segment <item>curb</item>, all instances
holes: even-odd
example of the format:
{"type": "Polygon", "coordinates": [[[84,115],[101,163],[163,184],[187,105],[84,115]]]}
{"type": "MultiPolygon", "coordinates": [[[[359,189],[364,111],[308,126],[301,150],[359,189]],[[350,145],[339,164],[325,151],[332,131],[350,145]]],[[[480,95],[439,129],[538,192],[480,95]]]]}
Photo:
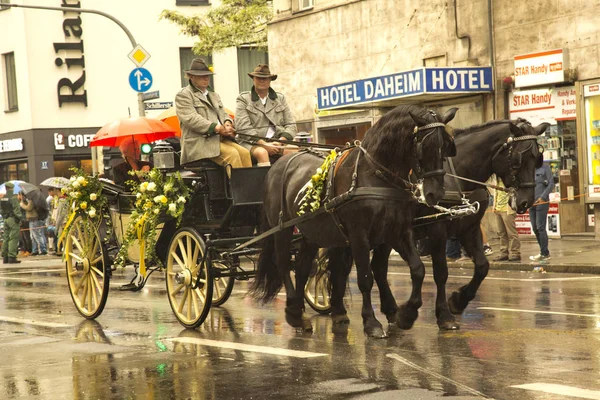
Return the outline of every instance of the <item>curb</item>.
{"type": "MultiPolygon", "coordinates": [[[[535,267],[542,267],[546,272],[565,273],[592,274],[600,274],[600,265],[586,263],[576,264],[554,264],[534,262],[527,263],[519,262],[496,262],[490,261],[489,266],[490,270],[501,270],[520,271],[533,272],[535,267]]],[[[447,262],[449,268],[473,268],[473,263],[470,261],[457,262],[447,262]]],[[[390,257],[389,264],[390,266],[399,267],[407,267],[408,265],[402,260],[394,257],[390,257]]],[[[427,259],[422,262],[427,266],[432,267],[432,260],[427,259]]]]}

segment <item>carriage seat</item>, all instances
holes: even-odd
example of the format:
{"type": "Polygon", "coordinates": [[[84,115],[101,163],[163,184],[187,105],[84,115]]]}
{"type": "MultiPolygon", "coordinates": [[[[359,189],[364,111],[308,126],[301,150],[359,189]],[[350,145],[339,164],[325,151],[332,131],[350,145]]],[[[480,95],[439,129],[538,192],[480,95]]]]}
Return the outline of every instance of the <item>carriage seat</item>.
{"type": "Polygon", "coordinates": [[[202,159],[183,164],[180,166],[185,170],[193,171],[193,172],[211,169],[223,168],[222,166],[213,161],[209,159],[202,159]]]}

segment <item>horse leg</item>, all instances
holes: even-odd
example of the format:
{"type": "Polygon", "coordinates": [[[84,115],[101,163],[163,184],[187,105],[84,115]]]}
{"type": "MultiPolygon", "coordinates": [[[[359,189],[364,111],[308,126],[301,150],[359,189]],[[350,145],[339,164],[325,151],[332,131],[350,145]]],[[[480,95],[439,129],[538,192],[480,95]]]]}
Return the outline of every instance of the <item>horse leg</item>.
{"type": "Polygon", "coordinates": [[[282,231],[274,235],[275,261],[278,268],[279,274],[285,288],[286,294],[286,307],[285,312],[286,320],[291,327],[299,328],[303,326],[303,322],[302,318],[303,308],[298,306],[299,302],[297,298],[296,289],[290,275],[291,271],[290,255],[291,247],[291,242],[293,235],[293,229],[291,228],[282,231]]]}
{"type": "Polygon", "coordinates": [[[445,235],[439,237],[435,237],[436,240],[431,240],[431,250],[433,269],[433,274],[437,289],[436,302],[436,313],[437,323],[440,330],[455,330],[459,329],[459,325],[456,323],[455,318],[451,312],[446,297],[446,285],[448,277],[448,268],[445,253],[445,235]]]}
{"type": "Polygon", "coordinates": [[[479,224],[476,224],[475,229],[471,229],[467,232],[459,236],[459,240],[467,252],[470,254],[474,261],[474,273],[471,281],[454,292],[452,294],[448,300],[450,309],[453,314],[461,315],[472,299],[473,300],[479,287],[487,275],[489,270],[489,263],[484,253],[481,233],[479,224]]]}
{"type": "Polygon", "coordinates": [[[352,256],[349,248],[329,248],[327,252],[328,258],[328,268],[330,272],[331,296],[330,302],[331,306],[331,317],[334,325],[349,324],[349,319],[343,301],[344,296],[349,274],[352,266],[352,256]]]}
{"type": "Polygon", "coordinates": [[[286,316],[292,316],[293,321],[296,322],[296,317],[299,313],[301,317],[301,326],[304,331],[312,331],[312,325],[308,316],[305,312],[304,295],[305,286],[311,271],[313,261],[318,251],[318,247],[307,243],[306,241],[302,241],[296,258],[295,269],[295,292],[293,299],[289,299],[286,308],[286,316]]]}
{"type": "Polygon", "coordinates": [[[369,337],[380,338],[387,337],[381,324],[376,318],[373,310],[371,298],[371,292],[373,285],[373,276],[369,264],[369,260],[370,250],[368,244],[361,240],[353,241],[352,252],[357,271],[357,282],[362,295],[363,303],[361,313],[363,320],[364,331],[369,337]]]}
{"type": "Polygon", "coordinates": [[[401,306],[398,315],[397,324],[400,329],[411,329],[418,316],[418,310],[422,304],[422,286],[425,274],[425,268],[414,245],[412,231],[408,231],[400,240],[400,245],[395,248],[407,262],[409,265],[412,284],[411,296],[407,302],[401,306]]]}
{"type": "Polygon", "coordinates": [[[391,247],[385,244],[383,244],[378,246],[374,249],[371,261],[371,269],[373,272],[374,278],[379,290],[380,294],[381,311],[385,314],[389,323],[393,323],[397,322],[399,309],[390,288],[387,278],[389,256],[391,251],[391,247]]]}

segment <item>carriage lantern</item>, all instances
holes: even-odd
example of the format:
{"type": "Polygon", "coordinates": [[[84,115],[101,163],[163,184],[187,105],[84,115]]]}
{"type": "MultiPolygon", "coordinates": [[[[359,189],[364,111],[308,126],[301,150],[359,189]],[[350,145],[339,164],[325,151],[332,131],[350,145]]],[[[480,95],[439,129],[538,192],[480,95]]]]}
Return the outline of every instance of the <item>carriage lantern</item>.
{"type": "Polygon", "coordinates": [[[168,142],[164,141],[157,141],[152,151],[153,155],[153,159],[154,167],[161,170],[175,170],[175,152],[172,146],[168,142]]]}

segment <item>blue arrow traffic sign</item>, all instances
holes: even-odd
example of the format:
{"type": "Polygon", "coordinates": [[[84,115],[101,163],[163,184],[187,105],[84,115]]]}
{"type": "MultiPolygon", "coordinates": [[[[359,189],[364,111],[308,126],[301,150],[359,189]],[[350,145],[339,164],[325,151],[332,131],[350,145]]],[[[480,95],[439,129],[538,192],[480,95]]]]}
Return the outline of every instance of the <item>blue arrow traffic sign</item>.
{"type": "Polygon", "coordinates": [[[143,68],[136,68],[132,70],[129,76],[129,83],[133,90],[137,92],[145,92],[151,88],[152,84],[152,75],[147,69],[143,68]]]}

